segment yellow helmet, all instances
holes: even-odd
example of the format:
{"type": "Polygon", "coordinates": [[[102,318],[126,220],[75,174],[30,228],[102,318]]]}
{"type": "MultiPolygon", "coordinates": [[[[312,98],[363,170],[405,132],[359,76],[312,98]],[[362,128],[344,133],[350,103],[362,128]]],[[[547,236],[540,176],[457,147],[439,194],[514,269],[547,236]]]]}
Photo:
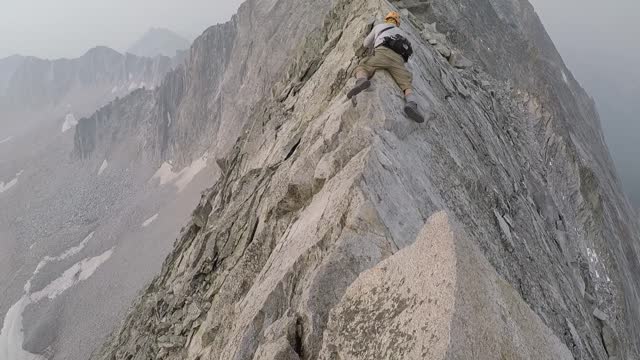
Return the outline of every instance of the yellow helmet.
{"type": "Polygon", "coordinates": [[[387,14],[385,18],[385,22],[395,21],[394,22],[398,25],[396,26],[400,26],[400,15],[398,12],[392,11],[387,14]]]}

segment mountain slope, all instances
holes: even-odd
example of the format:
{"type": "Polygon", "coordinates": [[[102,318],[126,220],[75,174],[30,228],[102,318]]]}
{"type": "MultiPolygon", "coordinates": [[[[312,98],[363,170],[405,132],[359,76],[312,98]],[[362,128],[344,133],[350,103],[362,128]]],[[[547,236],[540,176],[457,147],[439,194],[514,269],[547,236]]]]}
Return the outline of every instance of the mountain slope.
{"type": "Polygon", "coordinates": [[[0,59],[0,96],[3,96],[9,83],[11,77],[15,71],[20,65],[25,58],[18,55],[14,55],[6,58],[0,59]]]}
{"type": "Polygon", "coordinates": [[[278,2],[260,1],[250,1],[241,6],[238,14],[227,23],[210,27],[193,44],[186,63],[168,74],[158,89],[143,91],[145,95],[138,94],[140,101],[125,100],[111,104],[78,125],[75,152],[82,157],[100,157],[104,151],[131,143],[141,147],[141,156],[161,161],[171,160],[179,167],[187,165],[191,162],[193,154],[209,151],[216,157],[224,155],[233,145],[240,134],[254,105],[266,94],[273,90],[273,85],[287,70],[291,54],[306,34],[324,19],[316,13],[327,11],[329,1],[319,1],[291,11],[291,6],[276,6],[278,2]],[[121,127],[140,129],[140,133],[120,132],[121,127]],[[280,27],[288,29],[286,34],[279,32],[280,27]],[[301,18],[308,19],[307,23],[300,23],[301,18]]]}
{"type": "MultiPolygon", "coordinates": [[[[402,100],[394,83],[384,72],[375,76],[373,89],[358,97],[356,106],[344,101],[343,90],[354,83],[347,76],[358,62],[359,44],[372,16],[380,17],[395,5],[372,0],[334,1],[320,30],[309,24],[296,46],[287,71],[274,76],[272,90],[247,99],[239,96],[212,110],[223,109],[214,129],[197,128],[209,136],[241,135],[228,153],[217,160],[223,175],[204,196],[156,279],[145,290],[121,326],[95,354],[94,358],[232,359],[515,358],[583,359],[638,358],[639,231],[611,164],[592,101],[570,76],[527,1],[402,1],[407,20],[403,24],[417,52],[409,63],[422,109],[431,109],[436,117],[427,125],[412,124],[402,113],[402,100]],[[231,119],[238,119],[227,106],[235,101],[244,121],[242,132],[231,119]],[[475,61],[476,67],[463,66],[459,51],[475,61]],[[446,47],[431,47],[429,38],[446,47]]],[[[261,9],[301,9],[299,1],[249,1],[232,23],[217,28],[241,32],[279,18],[250,16],[261,9]]],[[[249,66],[255,73],[245,84],[266,81],[261,71],[249,66]]],[[[234,78],[244,73],[229,65],[223,76],[234,78]]],[[[234,49],[243,44],[239,35],[231,43],[234,49]]],[[[176,147],[182,147],[179,136],[171,138],[176,147]]],[[[220,152],[227,148],[215,142],[211,145],[220,152]]],[[[304,24],[315,15],[295,19],[304,24]]],[[[205,106],[193,95],[194,106],[205,106]]],[[[278,36],[289,35],[281,25],[278,36]]]]}
{"type": "Polygon", "coordinates": [[[188,49],[190,45],[189,41],[181,36],[167,29],[157,28],[153,28],[148,31],[127,50],[128,53],[143,57],[154,57],[160,55],[172,57],[176,55],[176,53],[188,49]]]}
{"type": "Polygon", "coordinates": [[[74,59],[45,60],[32,57],[23,58],[18,64],[5,73],[7,80],[5,92],[0,92],[0,115],[3,119],[2,136],[16,136],[33,126],[42,122],[62,119],[70,113],[77,119],[89,115],[118,96],[123,96],[138,88],[158,85],[165,75],[174,65],[169,57],[158,57],[151,59],[138,57],[130,54],[123,55],[107,47],[95,47],[81,57],[74,59]]]}
{"type": "Polygon", "coordinates": [[[129,164],[130,154],[114,152],[96,161],[77,161],[72,157],[75,122],[120,96],[125,96],[141,86],[155,87],[173,65],[170,58],[145,59],[130,55],[125,56],[106,48],[95,48],[80,58],[49,61],[33,58],[17,58],[19,63],[10,68],[0,60],[0,72],[11,79],[7,91],[0,96],[0,281],[0,359],[38,358],[38,354],[49,356],[53,353],[61,359],[84,359],[118,317],[118,312],[130,302],[139,287],[146,283],[158,269],[182,223],[197,200],[203,185],[197,175],[211,174],[199,165],[192,176],[181,176],[180,192],[174,189],[172,180],[160,185],[156,180],[149,182],[160,164],[129,164]],[[115,279],[124,279],[108,289],[109,302],[105,305],[104,287],[115,279]],[[155,215],[159,222],[141,228],[141,224],[155,215]],[[126,260],[135,253],[136,262],[126,260]]]}

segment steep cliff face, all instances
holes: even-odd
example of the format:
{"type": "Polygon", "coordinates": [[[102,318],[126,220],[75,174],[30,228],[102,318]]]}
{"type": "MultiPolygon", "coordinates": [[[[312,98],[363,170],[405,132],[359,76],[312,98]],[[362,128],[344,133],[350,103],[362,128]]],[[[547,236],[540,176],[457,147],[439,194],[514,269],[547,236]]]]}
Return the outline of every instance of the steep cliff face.
{"type": "Polygon", "coordinates": [[[155,152],[178,155],[185,139],[216,138],[208,144],[218,153],[222,176],[203,198],[164,264],[161,274],[147,287],[124,321],[92,358],[99,359],[498,359],[638,359],[640,287],[638,253],[640,231],[621,192],[602,137],[594,105],[565,67],[527,1],[419,1],[339,0],[330,4],[266,1],[248,1],[233,21],[209,31],[193,46],[190,66],[172,73],[154,96],[178,109],[178,123],[165,142],[156,140],[155,152]],[[386,73],[377,73],[372,90],[359,95],[355,105],[345,101],[344,90],[353,84],[348,75],[358,62],[359,45],[373,18],[393,9],[404,11],[404,28],[417,51],[409,63],[421,108],[435,114],[429,124],[418,125],[403,116],[400,91],[386,73]],[[224,30],[229,32],[222,48],[250,53],[246,66],[231,57],[216,68],[208,67],[198,45],[224,30]],[[275,20],[278,31],[261,33],[267,43],[284,37],[291,52],[285,61],[273,47],[258,48],[242,41],[250,28],[268,29],[275,20]],[[195,85],[196,69],[204,79],[232,79],[237,88],[222,80],[219,89],[237,89],[241,96],[229,97],[195,85]],[[301,11],[307,5],[319,7],[289,26],[289,18],[274,15],[301,11]],[[216,120],[208,123],[185,116],[196,107],[216,120]],[[287,71],[269,72],[264,64],[275,57],[287,71]],[[194,124],[200,124],[195,135],[186,135],[194,124]],[[264,12],[275,16],[255,17],[264,12]]]}
{"type": "Polygon", "coordinates": [[[12,75],[15,71],[25,59],[23,56],[15,55],[0,59],[0,97],[3,96],[7,88],[12,75]]]}
{"type": "Polygon", "coordinates": [[[124,55],[105,47],[98,47],[88,51],[85,55],[74,59],[44,60],[33,57],[11,57],[0,61],[0,114],[2,118],[3,128],[0,135],[17,137],[30,129],[35,125],[40,126],[58,120],[63,129],[71,129],[81,117],[88,116],[117,97],[124,96],[139,88],[153,88],[160,84],[166,73],[176,66],[180,59],[166,57],[142,58],[130,54],[124,55]]]}
{"type": "Polygon", "coordinates": [[[97,143],[96,147],[103,149],[117,146],[118,142],[111,142],[111,136],[121,124],[141,126],[149,131],[144,136],[144,154],[155,159],[170,159],[181,165],[187,165],[193,154],[211,149],[217,154],[224,154],[234,144],[254,106],[263,95],[271,92],[273,83],[281,77],[293,51],[307,33],[321,22],[330,5],[328,0],[317,1],[297,7],[293,1],[252,1],[245,2],[231,21],[208,29],[193,43],[189,57],[185,64],[169,74],[158,89],[149,92],[147,106],[132,107],[126,102],[116,102],[91,118],[81,122],[76,135],[76,153],[84,157],[89,156],[93,148],[84,148],[82,144],[91,143],[100,133],[104,142],[97,143]],[[114,114],[128,112],[127,116],[109,118],[103,121],[105,114],[114,114]],[[88,141],[81,138],[86,135],[90,136],[88,141]]]}

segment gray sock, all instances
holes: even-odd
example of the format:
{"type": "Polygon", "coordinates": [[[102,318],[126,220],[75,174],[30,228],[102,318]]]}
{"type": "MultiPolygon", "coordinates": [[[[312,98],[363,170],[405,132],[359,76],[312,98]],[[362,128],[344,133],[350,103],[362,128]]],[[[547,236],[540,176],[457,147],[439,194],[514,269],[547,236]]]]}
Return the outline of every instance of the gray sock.
{"type": "Polygon", "coordinates": [[[412,103],[417,103],[416,98],[414,94],[412,94],[408,96],[405,96],[405,99],[407,103],[414,102],[412,103]]]}

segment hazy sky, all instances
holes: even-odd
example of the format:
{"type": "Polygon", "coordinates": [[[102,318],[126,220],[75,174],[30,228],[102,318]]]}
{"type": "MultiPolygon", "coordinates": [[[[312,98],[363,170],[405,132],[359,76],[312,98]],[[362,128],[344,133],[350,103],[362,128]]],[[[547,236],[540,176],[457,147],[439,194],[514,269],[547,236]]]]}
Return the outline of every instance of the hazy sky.
{"type": "Polygon", "coordinates": [[[618,171],[633,202],[640,210],[640,148],[640,0],[530,0],[534,6],[567,64],[576,77],[596,101],[609,147],[615,160],[618,171]]]}
{"type": "Polygon", "coordinates": [[[47,58],[70,57],[77,57],[96,45],[106,45],[120,51],[124,50],[151,27],[162,27],[170,29],[192,40],[209,26],[228,20],[242,1],[237,0],[53,0],[0,0],[0,58],[17,53],[47,58]]]}

